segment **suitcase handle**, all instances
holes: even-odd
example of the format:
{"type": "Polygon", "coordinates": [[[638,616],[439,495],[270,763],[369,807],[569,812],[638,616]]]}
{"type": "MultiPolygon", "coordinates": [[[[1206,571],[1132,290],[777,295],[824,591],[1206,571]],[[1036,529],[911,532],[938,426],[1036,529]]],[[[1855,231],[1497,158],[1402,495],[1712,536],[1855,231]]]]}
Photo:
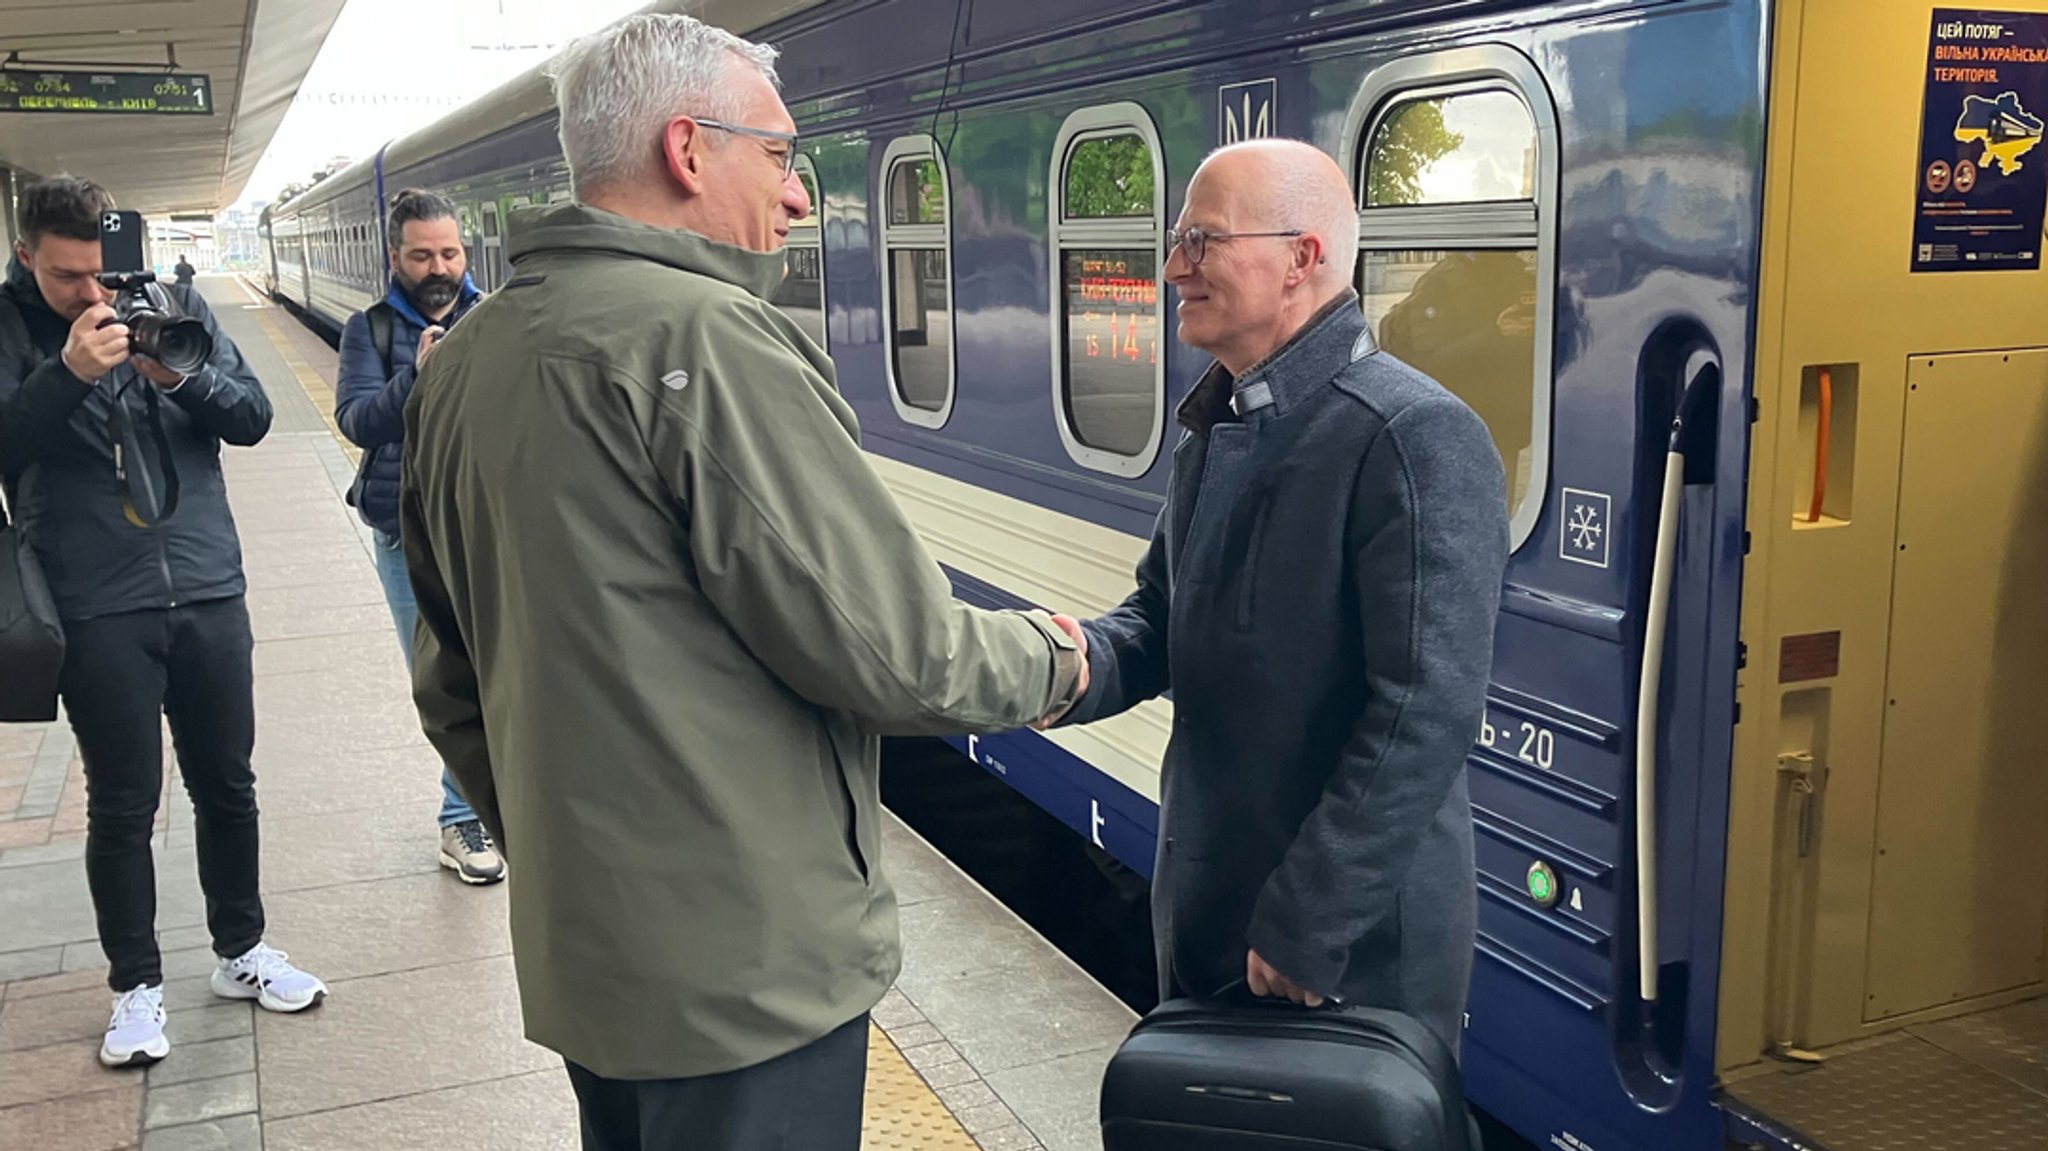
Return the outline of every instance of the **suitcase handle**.
{"type": "Polygon", "coordinates": [[[1333,994],[1325,997],[1323,1005],[1313,1008],[1293,1002],[1283,997],[1260,996],[1250,990],[1247,979],[1241,977],[1233,980],[1205,998],[1228,1004],[1275,1009],[1290,1009],[1298,1011],[1331,1011],[1340,1010],[1347,1005],[1341,996],[1333,994]]]}
{"type": "MultiPolygon", "coordinates": [[[[1442,1102],[1445,1137],[1452,1141],[1445,1151],[1479,1151],[1474,1120],[1470,1116],[1462,1092],[1462,1077],[1455,1056],[1435,1034],[1408,1015],[1388,1009],[1359,1009],[1401,1018],[1408,1023],[1411,1034],[1393,1036],[1429,1071],[1431,1079],[1445,1088],[1442,1102]]],[[[1204,1000],[1224,1006],[1245,1007],[1281,1014],[1314,1016],[1346,1014],[1351,1008],[1335,997],[1326,998],[1322,1007],[1310,1008],[1287,999],[1259,996],[1252,992],[1245,978],[1235,979],[1204,1000]]]]}

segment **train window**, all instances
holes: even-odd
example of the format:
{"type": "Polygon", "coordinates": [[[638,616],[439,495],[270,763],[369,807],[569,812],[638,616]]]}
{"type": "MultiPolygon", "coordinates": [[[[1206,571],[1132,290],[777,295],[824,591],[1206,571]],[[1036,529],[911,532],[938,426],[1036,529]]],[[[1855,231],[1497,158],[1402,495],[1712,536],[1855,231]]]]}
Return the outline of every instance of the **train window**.
{"type": "Polygon", "coordinates": [[[882,238],[885,326],[890,342],[887,363],[893,401],[900,416],[911,423],[936,429],[949,419],[955,396],[956,370],[948,176],[942,151],[930,136],[897,138],[885,151],[882,166],[886,205],[882,238]]]}
{"type": "Polygon", "coordinates": [[[495,202],[486,202],[482,207],[483,233],[486,238],[496,238],[500,235],[498,206],[495,202]]]}
{"type": "Polygon", "coordinates": [[[1365,207],[1534,201],[1535,193],[1536,132],[1530,109],[1509,90],[1485,89],[1405,98],[1391,106],[1374,130],[1364,179],[1365,207]]]}
{"type": "Polygon", "coordinates": [[[1152,218],[1155,214],[1156,187],[1152,146],[1146,138],[1135,132],[1119,132],[1075,140],[1068,153],[1064,185],[1065,202],[1064,215],[1069,220],[1115,218],[1152,218]]]}
{"type": "Polygon", "coordinates": [[[1532,63],[1511,48],[1488,46],[1404,59],[1367,76],[1345,137],[1353,143],[1360,202],[1360,255],[1355,283],[1366,315],[1383,349],[1444,384],[1486,421],[1504,463],[1515,547],[1527,541],[1541,512],[1549,464],[1557,148],[1554,110],[1532,63]]]}
{"type": "Polygon", "coordinates": [[[785,248],[788,271],[771,300],[808,332],[820,348],[827,348],[823,240],[823,219],[824,207],[814,164],[808,155],[799,154],[796,159],[796,171],[812,204],[812,212],[802,220],[793,221],[785,248]]]}
{"type": "Polygon", "coordinates": [[[480,275],[480,238],[475,209],[468,203],[458,202],[457,207],[459,223],[465,250],[466,267],[480,275]]]}
{"type": "Polygon", "coordinates": [[[1164,174],[1156,129],[1146,109],[1132,102],[1081,109],[1066,119],[1054,149],[1049,183],[1055,236],[1051,254],[1055,420],[1068,453],[1082,465],[1128,478],[1144,474],[1156,459],[1162,437],[1164,404],[1163,303],[1161,291],[1164,174]]]}

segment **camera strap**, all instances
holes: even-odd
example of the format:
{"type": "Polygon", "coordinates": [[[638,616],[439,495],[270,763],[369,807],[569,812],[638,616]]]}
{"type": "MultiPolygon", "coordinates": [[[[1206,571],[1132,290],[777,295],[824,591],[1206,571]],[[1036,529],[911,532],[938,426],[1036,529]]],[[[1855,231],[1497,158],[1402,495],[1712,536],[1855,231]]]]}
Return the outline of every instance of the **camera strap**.
{"type": "Polygon", "coordinates": [[[125,397],[140,376],[132,376],[114,392],[110,425],[116,482],[125,518],[139,529],[157,526],[176,512],[181,486],[161,417],[161,399],[155,387],[144,383],[141,387],[150,428],[162,475],[161,491],[151,475],[146,454],[125,397]]]}

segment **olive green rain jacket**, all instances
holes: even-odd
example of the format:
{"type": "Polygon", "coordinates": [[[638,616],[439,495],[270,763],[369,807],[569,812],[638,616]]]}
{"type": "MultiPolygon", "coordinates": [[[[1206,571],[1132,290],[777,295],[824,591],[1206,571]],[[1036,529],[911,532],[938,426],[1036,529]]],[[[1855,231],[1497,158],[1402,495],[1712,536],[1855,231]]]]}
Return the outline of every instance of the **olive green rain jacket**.
{"type": "Polygon", "coordinates": [[[694,1077],[756,1064],[805,1045],[869,1010],[900,968],[896,902],[880,865],[879,735],[1010,730],[1066,706],[1080,671],[1071,643],[1046,618],[963,606],[858,447],[856,418],[836,392],[832,362],[766,298],[783,275],[783,261],[570,203],[518,214],[510,237],[515,276],[449,332],[427,363],[408,405],[401,506],[403,541],[420,608],[414,692],[425,730],[508,858],[511,928],[528,1038],[612,1079],[694,1077]]]}

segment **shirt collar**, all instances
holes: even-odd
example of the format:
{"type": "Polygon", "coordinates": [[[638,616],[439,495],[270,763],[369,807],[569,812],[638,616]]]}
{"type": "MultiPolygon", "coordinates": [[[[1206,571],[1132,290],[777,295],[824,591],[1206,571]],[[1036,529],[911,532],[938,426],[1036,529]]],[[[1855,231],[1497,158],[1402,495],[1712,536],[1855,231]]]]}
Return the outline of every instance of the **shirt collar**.
{"type": "Polygon", "coordinates": [[[1187,429],[1205,434],[1218,423],[1233,422],[1244,414],[1270,407],[1278,417],[1350,363],[1377,350],[1356,294],[1349,287],[1318,310],[1286,343],[1236,377],[1219,362],[1205,372],[1177,410],[1177,420],[1187,429]]]}

